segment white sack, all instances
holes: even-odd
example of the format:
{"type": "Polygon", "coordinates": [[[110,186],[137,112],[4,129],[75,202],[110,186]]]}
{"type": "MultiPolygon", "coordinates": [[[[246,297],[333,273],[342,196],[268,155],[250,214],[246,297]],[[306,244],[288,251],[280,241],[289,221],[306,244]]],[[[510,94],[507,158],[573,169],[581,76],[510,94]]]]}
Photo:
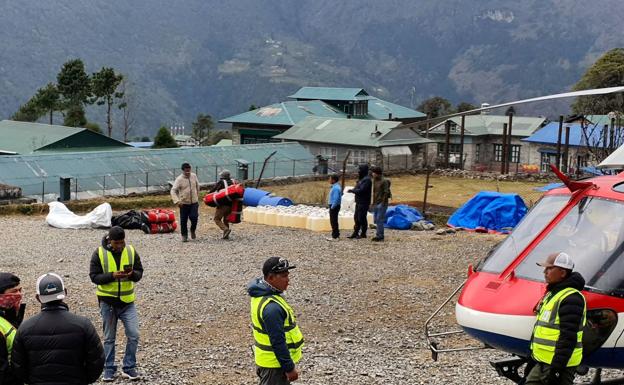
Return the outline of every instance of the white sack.
{"type": "Polygon", "coordinates": [[[51,226],[59,228],[71,229],[111,227],[112,209],[109,203],[104,203],[96,207],[95,209],[83,216],[76,215],[72,212],[61,202],[49,202],[49,213],[46,217],[46,223],[51,226]]]}
{"type": "Polygon", "coordinates": [[[355,209],[355,194],[346,192],[350,189],[354,188],[354,186],[345,186],[341,201],[341,211],[347,210],[352,211],[356,210],[355,209]]]}

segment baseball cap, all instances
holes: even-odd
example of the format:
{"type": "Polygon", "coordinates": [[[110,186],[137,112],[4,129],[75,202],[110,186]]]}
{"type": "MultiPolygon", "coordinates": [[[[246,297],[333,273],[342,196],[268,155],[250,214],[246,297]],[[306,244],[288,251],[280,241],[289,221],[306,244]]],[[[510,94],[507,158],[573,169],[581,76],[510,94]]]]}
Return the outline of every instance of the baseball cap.
{"type": "Polygon", "coordinates": [[[537,265],[544,267],[552,267],[554,266],[569,270],[573,270],[574,267],[574,263],[571,257],[567,253],[563,252],[558,252],[560,253],[555,253],[548,256],[544,262],[538,262],[537,265]]]}
{"type": "Polygon", "coordinates": [[[64,284],[62,278],[58,274],[52,273],[48,273],[41,276],[37,279],[36,288],[36,292],[39,296],[39,301],[42,303],[46,303],[54,301],[61,300],[65,298],[65,289],[64,284]]]}
{"type": "Polygon", "coordinates": [[[287,271],[296,267],[295,265],[290,265],[287,259],[279,257],[269,257],[264,263],[262,271],[265,276],[271,273],[279,273],[287,271]]]}

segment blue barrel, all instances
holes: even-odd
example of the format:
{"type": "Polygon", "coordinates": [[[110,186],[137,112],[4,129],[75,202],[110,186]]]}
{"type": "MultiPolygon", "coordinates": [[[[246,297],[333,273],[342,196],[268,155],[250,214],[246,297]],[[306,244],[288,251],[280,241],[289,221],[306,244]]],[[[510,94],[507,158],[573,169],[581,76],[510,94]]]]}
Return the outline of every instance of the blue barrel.
{"type": "Polygon", "coordinates": [[[293,203],[290,199],[282,197],[275,197],[265,196],[260,199],[260,200],[258,204],[260,206],[289,206],[293,205],[293,203]]]}
{"type": "Polygon", "coordinates": [[[245,188],[243,199],[243,205],[250,206],[254,207],[259,205],[260,199],[270,194],[270,192],[254,188],[249,188],[245,188]]]}

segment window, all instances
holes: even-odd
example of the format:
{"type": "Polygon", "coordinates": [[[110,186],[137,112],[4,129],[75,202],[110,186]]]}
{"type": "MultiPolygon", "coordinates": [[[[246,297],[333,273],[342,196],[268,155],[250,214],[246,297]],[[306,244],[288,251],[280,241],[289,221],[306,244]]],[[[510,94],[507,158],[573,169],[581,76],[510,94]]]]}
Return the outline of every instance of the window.
{"type": "Polygon", "coordinates": [[[502,160],[502,144],[494,144],[494,161],[499,162],[503,161],[502,160]]]}
{"type": "Polygon", "coordinates": [[[624,297],[624,203],[592,197],[584,197],[576,206],[571,208],[542,241],[538,243],[515,269],[517,276],[543,282],[543,269],[536,268],[535,263],[544,260],[546,256],[554,251],[561,251],[572,255],[575,263],[574,270],[579,272],[586,280],[586,288],[591,290],[624,297]]]}
{"type": "Polygon", "coordinates": [[[556,154],[552,153],[544,152],[541,153],[540,172],[549,172],[550,170],[550,164],[556,164],[556,154]]]}
{"type": "Polygon", "coordinates": [[[570,199],[570,195],[551,195],[543,198],[535,205],[516,227],[512,233],[495,249],[486,257],[479,270],[495,273],[501,273],[529,244],[542,230],[561,210],[570,199]]]}
{"type": "Polygon", "coordinates": [[[480,160],[481,144],[476,144],[475,153],[475,162],[479,162],[480,160]]]}
{"type": "Polygon", "coordinates": [[[511,150],[510,159],[511,163],[519,163],[520,161],[520,145],[513,145],[511,146],[511,150]]]}
{"type": "MultiPolygon", "coordinates": [[[[454,164],[459,164],[460,160],[461,150],[461,145],[452,143],[449,146],[449,163],[454,164]]],[[[445,143],[438,143],[438,157],[444,161],[446,155],[445,152],[445,143]]]]}
{"type": "Polygon", "coordinates": [[[320,147],[320,151],[319,154],[327,159],[330,166],[335,167],[337,160],[337,148],[333,147],[320,147]]]}
{"type": "Polygon", "coordinates": [[[366,150],[351,150],[351,154],[349,157],[348,161],[348,165],[354,166],[356,165],[368,163],[368,151],[366,150]]]}

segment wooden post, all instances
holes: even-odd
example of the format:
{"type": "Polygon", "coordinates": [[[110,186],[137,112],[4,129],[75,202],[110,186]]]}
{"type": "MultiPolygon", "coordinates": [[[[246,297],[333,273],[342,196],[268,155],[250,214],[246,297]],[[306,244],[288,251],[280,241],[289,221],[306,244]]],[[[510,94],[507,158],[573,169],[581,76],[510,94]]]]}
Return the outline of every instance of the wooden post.
{"type": "Polygon", "coordinates": [[[559,127],[558,132],[557,147],[556,160],[556,164],[557,168],[561,168],[561,143],[562,137],[563,123],[563,119],[564,119],[563,115],[560,115],[559,120],[559,127]]]}
{"type": "Polygon", "coordinates": [[[569,144],[570,126],[566,126],[565,131],[565,135],[564,154],[563,158],[564,160],[563,171],[564,173],[568,173],[568,166],[569,148],[569,144]]]}
{"type": "Polygon", "coordinates": [[[460,169],[463,170],[464,168],[464,145],[465,125],[465,115],[462,115],[461,118],[460,139],[460,169]]]}
{"type": "Polygon", "coordinates": [[[507,156],[505,160],[506,166],[505,172],[507,175],[510,171],[510,167],[511,159],[513,154],[512,139],[512,131],[513,113],[509,113],[508,128],[508,141],[507,152],[508,152],[507,156]]]}
{"type": "Polygon", "coordinates": [[[430,178],[431,170],[430,168],[427,168],[426,179],[424,195],[423,201],[423,205],[422,209],[423,211],[422,213],[423,217],[426,217],[427,197],[428,196],[429,182],[430,178]]]}
{"type": "Polygon", "coordinates": [[[450,131],[451,121],[446,119],[445,124],[445,168],[449,168],[449,160],[450,155],[449,151],[450,143],[450,131]]]}
{"type": "Polygon", "coordinates": [[[504,123],[503,126],[502,149],[501,147],[501,174],[505,174],[505,160],[506,154],[507,134],[507,123],[504,123]]]}

